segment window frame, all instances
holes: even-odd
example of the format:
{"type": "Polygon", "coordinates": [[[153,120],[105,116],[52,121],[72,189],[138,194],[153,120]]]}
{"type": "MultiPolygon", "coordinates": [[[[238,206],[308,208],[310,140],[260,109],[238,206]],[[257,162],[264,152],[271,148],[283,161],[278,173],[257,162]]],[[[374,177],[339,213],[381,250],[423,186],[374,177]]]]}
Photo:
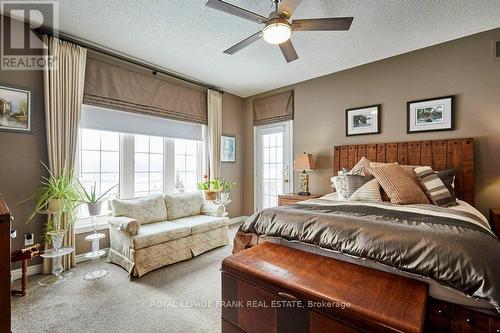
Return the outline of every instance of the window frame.
{"type": "MultiPolygon", "coordinates": [[[[135,177],[135,134],[127,133],[123,133],[103,130],[103,132],[111,132],[119,134],[119,197],[123,199],[134,197],[135,177]]],[[[171,138],[163,137],[163,194],[170,193],[175,193],[175,176],[176,172],[175,167],[175,138],[171,138]]],[[[205,143],[202,141],[196,141],[196,159],[197,163],[196,170],[196,177],[198,181],[201,181],[204,173],[206,164],[205,143]]],[[[86,216],[77,216],[75,224],[75,228],[79,233],[88,232],[92,222],[92,217],[86,216]]],[[[81,174],[81,156],[83,149],[81,143],[82,138],[81,134],[83,129],[87,129],[94,130],[91,128],[81,128],[78,137],[76,169],[79,178],[81,174]]],[[[105,229],[106,221],[105,217],[109,216],[109,210],[97,217],[98,224],[100,229],[105,229]]],[[[179,140],[187,140],[185,139],[176,139],[179,140]]]]}

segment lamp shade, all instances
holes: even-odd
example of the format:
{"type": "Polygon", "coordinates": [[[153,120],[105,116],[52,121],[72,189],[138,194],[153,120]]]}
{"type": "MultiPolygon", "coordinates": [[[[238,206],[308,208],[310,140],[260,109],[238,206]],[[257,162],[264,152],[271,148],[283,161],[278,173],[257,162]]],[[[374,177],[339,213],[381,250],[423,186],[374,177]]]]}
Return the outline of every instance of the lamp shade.
{"type": "Polygon", "coordinates": [[[295,156],[294,165],[294,170],[297,171],[311,171],[315,169],[315,166],[313,158],[311,154],[308,154],[304,152],[303,154],[298,154],[295,156]]]}

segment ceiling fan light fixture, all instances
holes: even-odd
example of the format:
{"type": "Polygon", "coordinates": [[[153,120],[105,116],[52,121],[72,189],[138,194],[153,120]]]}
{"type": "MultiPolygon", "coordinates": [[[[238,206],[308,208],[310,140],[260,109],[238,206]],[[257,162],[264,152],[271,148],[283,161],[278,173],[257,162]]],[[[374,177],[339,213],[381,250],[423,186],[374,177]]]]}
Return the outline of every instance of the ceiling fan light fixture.
{"type": "Polygon", "coordinates": [[[265,41],[271,44],[280,44],[290,39],[291,35],[292,29],[290,25],[286,19],[281,18],[277,18],[269,21],[269,23],[264,27],[263,32],[263,37],[265,41]]]}

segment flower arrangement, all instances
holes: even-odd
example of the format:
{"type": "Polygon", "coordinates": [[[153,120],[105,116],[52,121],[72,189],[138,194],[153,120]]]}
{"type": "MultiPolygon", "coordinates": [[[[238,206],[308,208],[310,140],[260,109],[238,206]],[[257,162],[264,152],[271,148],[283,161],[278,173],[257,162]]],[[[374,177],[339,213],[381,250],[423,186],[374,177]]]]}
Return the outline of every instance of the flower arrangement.
{"type": "Polygon", "coordinates": [[[204,175],[203,178],[203,182],[199,182],[197,183],[198,189],[202,190],[203,191],[210,191],[219,192],[220,190],[220,184],[219,179],[210,180],[208,177],[208,175],[204,175]]]}
{"type": "Polygon", "coordinates": [[[203,182],[201,182],[197,183],[198,188],[203,191],[204,196],[206,201],[213,201],[217,199],[217,194],[220,190],[220,186],[219,181],[218,179],[210,180],[207,175],[204,175],[203,180],[203,182]]]}

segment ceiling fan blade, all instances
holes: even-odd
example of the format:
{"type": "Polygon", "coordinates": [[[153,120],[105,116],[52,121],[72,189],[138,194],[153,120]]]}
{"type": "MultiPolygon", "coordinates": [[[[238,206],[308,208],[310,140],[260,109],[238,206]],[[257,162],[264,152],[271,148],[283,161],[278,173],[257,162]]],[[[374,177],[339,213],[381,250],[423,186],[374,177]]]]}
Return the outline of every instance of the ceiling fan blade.
{"type": "Polygon", "coordinates": [[[236,6],[226,2],[219,0],[209,0],[206,4],[206,6],[226,13],[231,14],[260,24],[265,23],[269,20],[265,17],[247,10],[236,6]]]}
{"type": "Polygon", "coordinates": [[[279,45],[279,46],[287,62],[288,63],[298,59],[298,56],[294,47],[291,41],[289,40],[285,42],[280,44],[279,45]]]}
{"type": "Polygon", "coordinates": [[[283,13],[284,11],[284,15],[288,18],[290,18],[295,10],[299,5],[302,1],[303,0],[282,0],[279,6],[278,11],[278,12],[283,13]]]}
{"type": "Polygon", "coordinates": [[[260,31],[256,33],[247,38],[231,47],[224,51],[223,52],[227,54],[233,54],[237,52],[255,42],[261,38],[262,38],[262,31],[260,31]]]}
{"type": "Polygon", "coordinates": [[[300,19],[292,21],[292,29],[295,31],[330,31],[345,30],[349,30],[354,17],[341,17],[339,18],[329,18],[307,19],[300,19]]]}

